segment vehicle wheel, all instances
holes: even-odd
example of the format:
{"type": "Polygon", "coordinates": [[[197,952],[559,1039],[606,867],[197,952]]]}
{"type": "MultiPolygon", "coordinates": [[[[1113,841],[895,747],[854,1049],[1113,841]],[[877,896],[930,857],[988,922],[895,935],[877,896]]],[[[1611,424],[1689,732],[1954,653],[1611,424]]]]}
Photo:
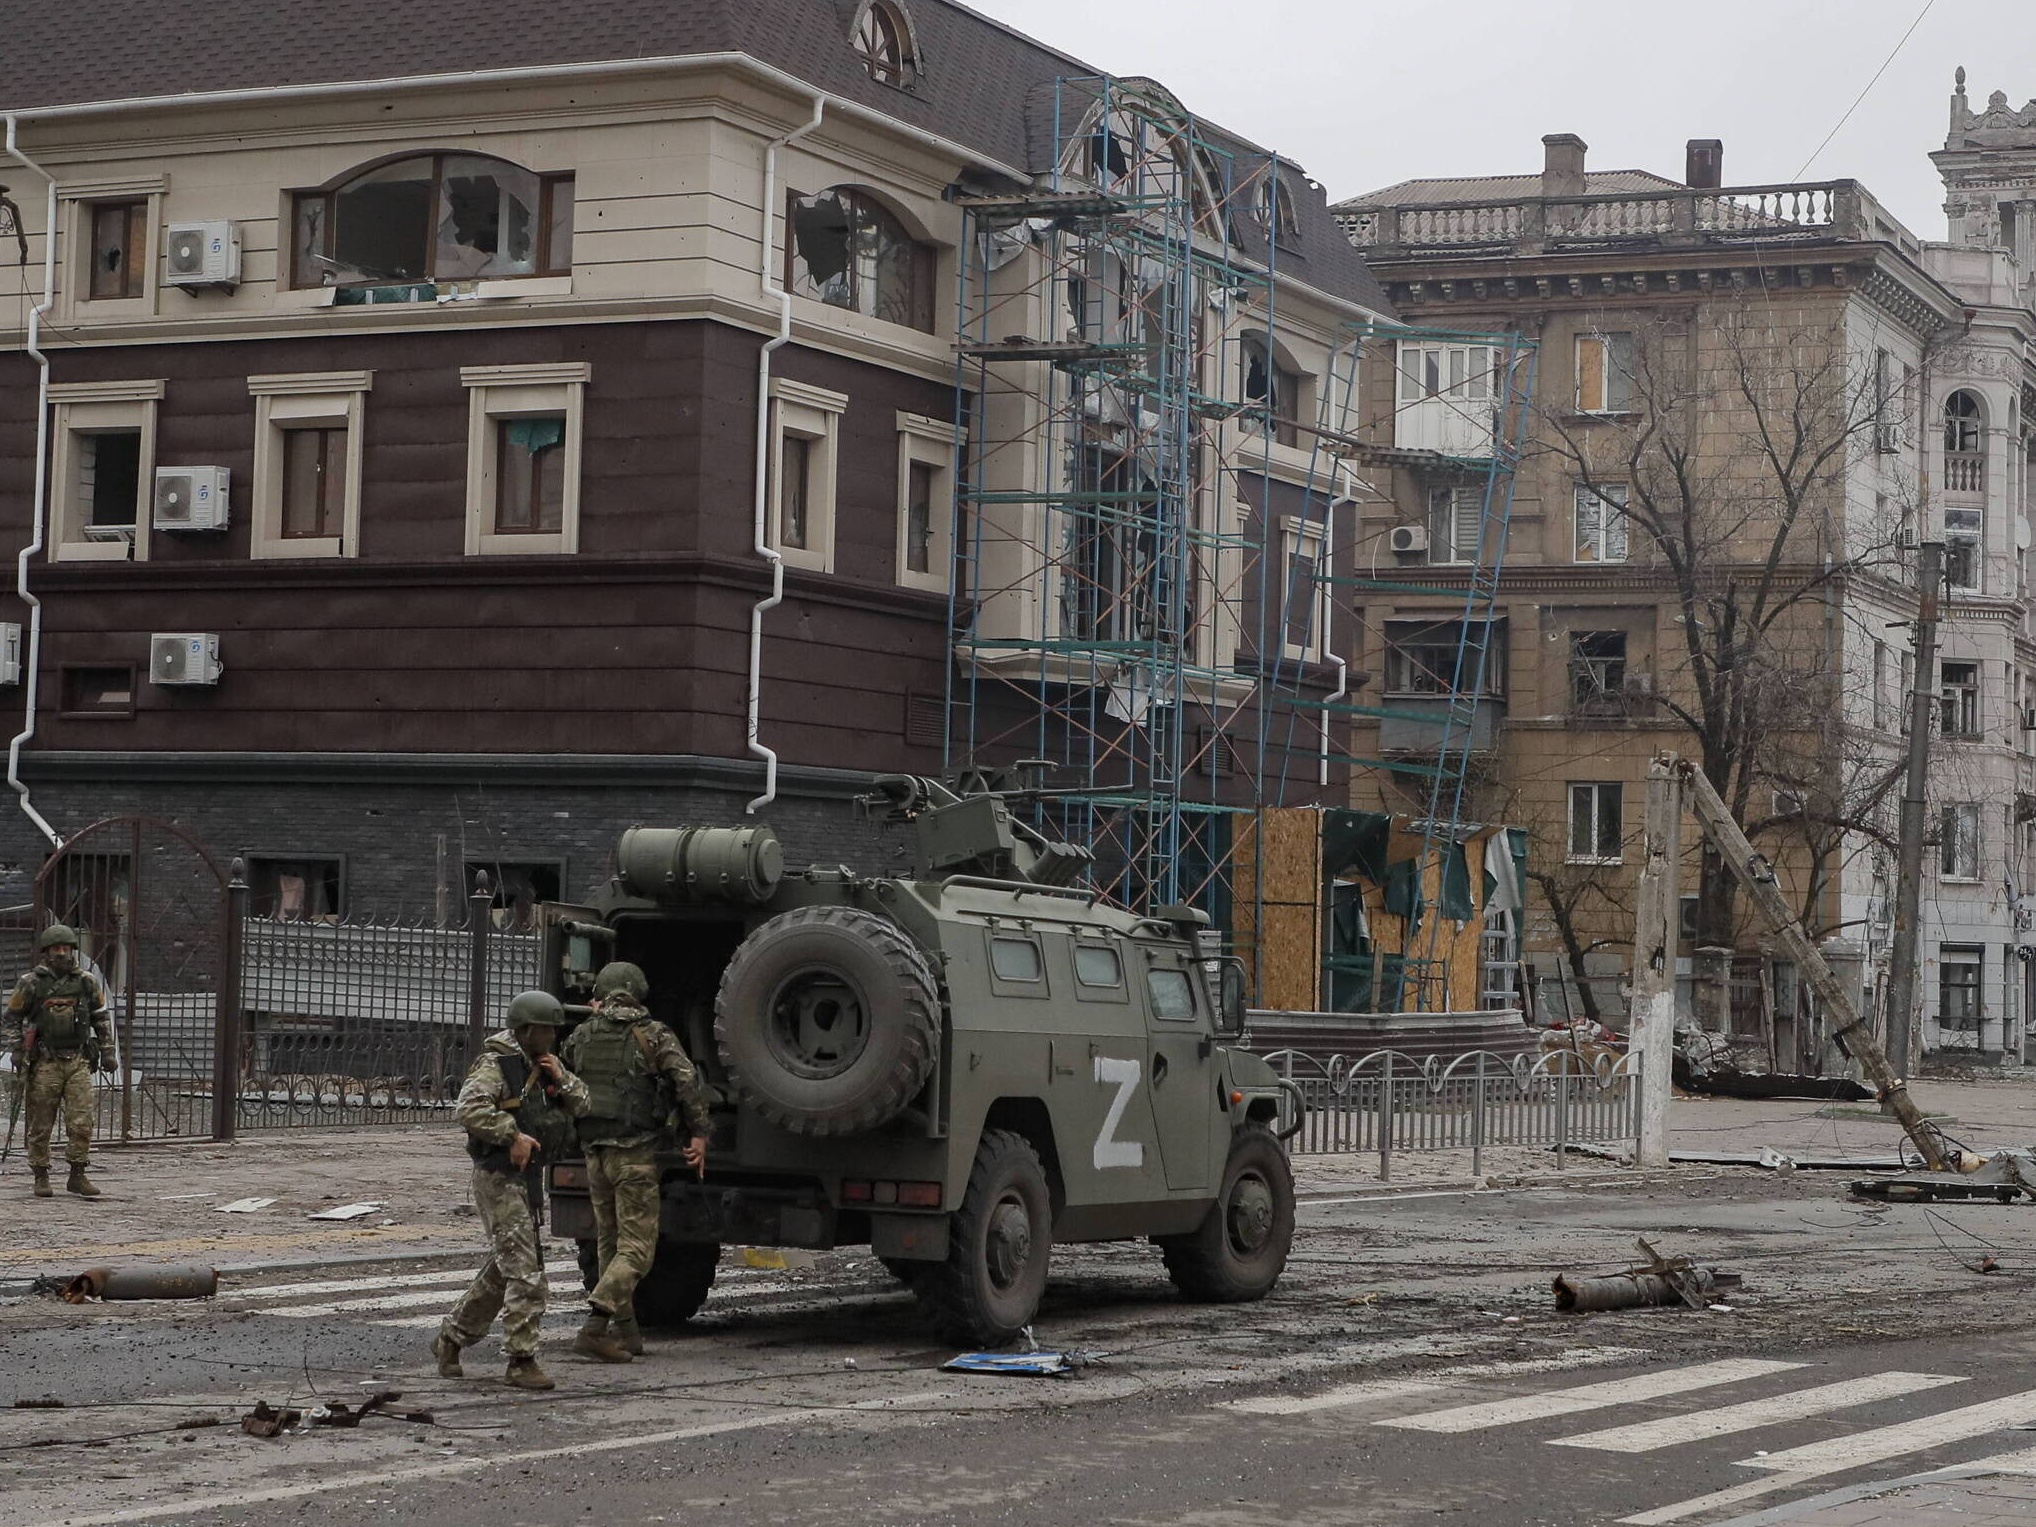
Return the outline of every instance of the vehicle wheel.
{"type": "Polygon", "coordinates": [[[716,1000],[715,1037],[734,1092],[768,1121],[795,1133],[836,1137],[873,1129],[891,1120],[919,1093],[930,1073],[939,1038],[938,985],[924,956],[895,924],[865,911],[838,907],[813,907],[780,914],[749,933],[724,970],[716,1000]]]}
{"type": "Polygon", "coordinates": [[[598,1241],[589,1239],[576,1241],[577,1259],[584,1291],[591,1292],[599,1279],[599,1264],[598,1241]]]}
{"type": "Polygon", "coordinates": [[[1200,1227],[1185,1235],[1157,1238],[1169,1276],[1186,1298],[1211,1302],[1245,1302],[1260,1299],[1277,1283],[1288,1257],[1295,1225],[1295,1199],[1291,1171],[1285,1152],[1264,1125],[1251,1124],[1234,1134],[1219,1194],[1200,1227]]]}
{"type": "Polygon", "coordinates": [[[638,1284],[631,1299],[640,1325],[646,1328],[664,1328],[682,1325],[697,1313],[706,1300],[715,1278],[721,1249],[717,1243],[684,1242],[661,1237],[653,1265],[638,1284]]]}
{"type": "Polygon", "coordinates": [[[1009,1341],[1034,1319],[1046,1282],[1052,1232],[1049,1189],[1037,1152],[1015,1131],[986,1130],[978,1147],[963,1202],[951,1225],[949,1257],[943,1262],[924,1262],[910,1284],[937,1329],[951,1340],[992,1345],[1009,1341]]]}

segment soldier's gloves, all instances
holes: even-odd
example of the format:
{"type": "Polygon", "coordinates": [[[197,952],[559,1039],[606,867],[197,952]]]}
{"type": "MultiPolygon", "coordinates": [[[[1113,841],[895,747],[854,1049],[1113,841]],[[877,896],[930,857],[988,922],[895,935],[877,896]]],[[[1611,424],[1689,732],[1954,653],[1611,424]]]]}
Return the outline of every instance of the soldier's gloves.
{"type": "Polygon", "coordinates": [[[103,1054],[95,1058],[94,1069],[98,1072],[104,1074],[114,1073],[118,1068],[117,1058],[103,1054]]]}

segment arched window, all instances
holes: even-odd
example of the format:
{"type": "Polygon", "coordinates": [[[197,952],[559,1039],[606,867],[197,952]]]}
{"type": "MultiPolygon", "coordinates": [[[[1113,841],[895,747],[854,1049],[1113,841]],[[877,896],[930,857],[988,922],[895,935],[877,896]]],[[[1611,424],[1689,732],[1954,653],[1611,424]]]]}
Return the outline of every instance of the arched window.
{"type": "Polygon", "coordinates": [[[1290,189],[1278,173],[1276,166],[1268,165],[1258,191],[1257,218],[1270,237],[1279,242],[1290,243],[1298,237],[1298,220],[1290,189]]]}
{"type": "Polygon", "coordinates": [[[330,187],[294,194],[291,281],[297,287],[379,285],[568,273],[570,269],[575,184],[571,175],[541,175],[500,159],[472,154],[446,153],[413,156],[376,165],[330,187]]]}
{"type": "Polygon", "coordinates": [[[902,88],[917,65],[910,26],[902,11],[886,0],[870,0],[858,15],[852,34],[852,46],[874,80],[902,88]]]}
{"type": "Polygon", "coordinates": [[[809,197],[792,192],[787,201],[786,288],[797,295],[926,332],[933,332],[934,250],[912,238],[897,217],[863,192],[849,187],[835,187],[809,197]]]}
{"type": "Polygon", "coordinates": [[[1981,401],[1971,391],[1959,390],[1950,394],[1945,403],[1945,452],[1969,455],[1984,455],[1984,416],[1981,401]]]}

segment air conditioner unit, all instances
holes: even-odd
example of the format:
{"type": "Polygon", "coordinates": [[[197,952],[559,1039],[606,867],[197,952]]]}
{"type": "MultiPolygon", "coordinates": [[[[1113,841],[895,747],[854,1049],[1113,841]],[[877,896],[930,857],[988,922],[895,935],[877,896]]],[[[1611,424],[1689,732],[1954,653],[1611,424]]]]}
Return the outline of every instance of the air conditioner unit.
{"type": "Polygon", "coordinates": [[[155,473],[153,523],[155,530],[198,531],[222,530],[228,525],[228,496],[230,469],[213,466],[160,468],[155,473]]]}
{"type": "Polygon", "coordinates": [[[18,684],[21,679],[21,647],[22,627],[18,622],[0,622],[0,685],[18,684]]]}
{"type": "Polygon", "coordinates": [[[1903,443],[1900,424],[1881,424],[1876,427],[1875,434],[1876,449],[1883,454],[1893,454],[1901,451],[1903,443]]]}
{"type": "Polygon", "coordinates": [[[169,686],[216,684],[223,669],[218,656],[218,636],[210,633],[155,633],[150,638],[150,679],[153,684],[169,686]]]}
{"type": "Polygon", "coordinates": [[[237,225],[230,221],[171,223],[167,231],[165,284],[188,289],[220,288],[232,291],[240,280],[241,252],[237,225]]]}
{"type": "Polygon", "coordinates": [[[1392,528],[1389,534],[1389,546],[1393,553],[1426,553],[1429,548],[1430,537],[1427,527],[1420,525],[1400,525],[1392,528]]]}

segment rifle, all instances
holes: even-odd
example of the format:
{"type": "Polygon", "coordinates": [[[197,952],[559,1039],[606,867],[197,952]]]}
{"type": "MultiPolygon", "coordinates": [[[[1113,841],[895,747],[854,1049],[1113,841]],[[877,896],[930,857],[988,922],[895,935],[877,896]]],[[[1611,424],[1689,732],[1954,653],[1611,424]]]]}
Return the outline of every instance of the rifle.
{"type": "Polygon", "coordinates": [[[24,1061],[23,1069],[15,1078],[7,1128],[4,1144],[0,1144],[0,1166],[4,1166],[11,1149],[32,1065],[32,1059],[36,1043],[37,1031],[33,1025],[24,1029],[23,1057],[24,1061]]]}

